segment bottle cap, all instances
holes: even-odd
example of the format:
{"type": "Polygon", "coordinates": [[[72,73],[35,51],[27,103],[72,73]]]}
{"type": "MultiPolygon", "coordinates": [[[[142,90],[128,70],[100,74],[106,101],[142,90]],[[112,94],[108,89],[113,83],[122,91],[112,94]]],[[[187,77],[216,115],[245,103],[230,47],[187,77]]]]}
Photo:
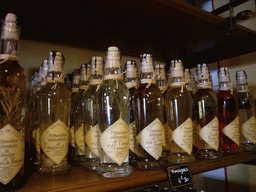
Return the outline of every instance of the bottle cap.
{"type": "Polygon", "coordinates": [[[201,64],[203,65],[198,64],[197,67],[197,76],[198,80],[210,80],[211,77],[210,76],[209,69],[207,65],[205,64],[201,64]]]}
{"type": "Polygon", "coordinates": [[[230,82],[230,76],[229,71],[227,67],[221,67],[218,72],[219,83],[223,83],[230,82]]]}
{"type": "Polygon", "coordinates": [[[125,76],[127,78],[137,78],[138,74],[137,76],[137,64],[135,60],[129,60],[127,61],[126,62],[126,63],[124,67],[124,71],[126,71],[125,76]]]}
{"type": "Polygon", "coordinates": [[[247,84],[247,75],[245,71],[243,70],[238,71],[236,72],[236,76],[237,84],[247,84]]]}
{"type": "Polygon", "coordinates": [[[75,69],[73,72],[72,82],[73,86],[74,84],[78,85],[80,80],[80,78],[79,69],[75,69]]]}
{"type": "Polygon", "coordinates": [[[183,64],[181,60],[172,60],[171,63],[171,75],[172,79],[174,77],[183,77],[183,64]]]}
{"type": "Polygon", "coordinates": [[[90,73],[91,75],[90,70],[90,64],[82,64],[80,68],[80,80],[83,81],[89,81],[90,77],[90,73]]]}
{"type": "Polygon", "coordinates": [[[166,64],[157,64],[153,67],[156,69],[154,70],[158,72],[156,78],[156,80],[166,80],[165,65],[166,64]]]}
{"type": "Polygon", "coordinates": [[[113,47],[109,47],[106,53],[106,56],[105,69],[120,69],[121,64],[120,63],[121,58],[119,49],[117,48],[119,47],[111,46],[113,47]]]}
{"type": "Polygon", "coordinates": [[[153,59],[152,55],[148,54],[147,55],[146,53],[142,55],[141,58],[141,72],[144,73],[154,73],[153,59]]]}
{"type": "Polygon", "coordinates": [[[1,39],[7,39],[5,40],[9,39],[17,41],[19,40],[19,28],[18,30],[16,19],[17,19],[16,15],[12,13],[8,13],[6,16],[4,21],[3,22],[1,34],[1,39]]]}
{"type": "Polygon", "coordinates": [[[93,56],[90,63],[91,69],[91,75],[96,75],[103,76],[103,58],[100,56],[93,56]]]}

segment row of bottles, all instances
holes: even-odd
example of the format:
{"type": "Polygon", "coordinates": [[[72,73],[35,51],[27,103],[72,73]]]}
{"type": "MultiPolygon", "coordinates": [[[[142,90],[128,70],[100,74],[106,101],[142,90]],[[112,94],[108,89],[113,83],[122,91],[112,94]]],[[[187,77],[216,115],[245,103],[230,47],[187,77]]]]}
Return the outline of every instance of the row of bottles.
{"type": "Polygon", "coordinates": [[[206,64],[197,65],[197,87],[188,70],[184,70],[182,60],[172,60],[168,79],[165,73],[165,66],[161,64],[154,65],[153,58],[150,54],[142,54],[139,68],[135,61],[127,61],[123,71],[121,67],[121,53],[117,47],[109,47],[106,53],[105,61],[99,56],[92,57],[90,64],[82,64],[80,70],[74,70],[71,92],[65,84],[63,68],[65,61],[62,51],[51,51],[48,58],[44,61],[32,78],[29,99],[27,103],[27,112],[25,107],[26,77],[24,70],[18,65],[18,47],[19,33],[16,23],[16,16],[8,13],[3,24],[1,36],[2,44],[0,59],[1,77],[0,93],[1,124],[0,135],[1,145],[0,170],[1,190],[6,191],[21,187],[25,181],[24,167],[29,170],[33,167],[28,162],[35,163],[38,173],[54,175],[68,173],[71,168],[70,163],[76,163],[88,169],[97,170],[100,175],[110,178],[127,176],[131,174],[133,166],[139,169],[156,169],[163,168],[166,160],[173,164],[189,163],[194,161],[195,157],[208,159],[218,158],[223,154],[235,154],[240,152],[240,147],[244,151],[255,150],[255,120],[254,101],[249,92],[245,72],[237,71],[237,96],[233,95],[228,69],[223,67],[219,71],[219,92],[215,94],[212,88],[211,76],[206,64]],[[140,72],[138,78],[138,67],[140,72]]]}

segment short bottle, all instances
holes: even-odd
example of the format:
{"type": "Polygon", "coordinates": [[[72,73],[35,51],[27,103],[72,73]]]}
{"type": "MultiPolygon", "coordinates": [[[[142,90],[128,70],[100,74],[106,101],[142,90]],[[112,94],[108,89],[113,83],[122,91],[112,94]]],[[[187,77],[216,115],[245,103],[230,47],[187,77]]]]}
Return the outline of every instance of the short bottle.
{"type": "Polygon", "coordinates": [[[136,109],[137,119],[137,133],[138,155],[134,165],[137,169],[159,169],[163,167],[163,160],[162,153],[164,144],[164,140],[163,111],[164,99],[160,89],[157,87],[155,77],[153,62],[153,57],[149,54],[144,54],[141,58],[141,64],[140,68],[141,72],[141,76],[140,85],[137,91],[136,97],[137,97],[136,109]]]}
{"type": "Polygon", "coordinates": [[[241,70],[236,72],[237,90],[237,101],[239,118],[240,136],[240,147],[242,151],[255,151],[256,149],[256,130],[255,109],[255,101],[253,96],[249,91],[248,89],[247,76],[245,71],[241,70]]]}
{"type": "Polygon", "coordinates": [[[41,149],[40,154],[41,158],[41,162],[38,166],[38,170],[40,174],[46,174],[55,175],[62,174],[66,173],[70,171],[70,166],[68,163],[69,132],[69,127],[71,103],[71,94],[67,88],[64,84],[63,71],[64,58],[62,52],[57,51],[50,52],[48,67],[47,83],[45,87],[41,90],[39,95],[40,103],[39,120],[40,126],[39,130],[40,138],[40,147],[41,149]]]}
{"type": "Polygon", "coordinates": [[[78,102],[80,103],[80,112],[77,119],[84,122],[85,138],[84,136],[85,142],[85,159],[83,164],[84,168],[92,170],[96,170],[99,168],[100,164],[101,149],[100,146],[100,139],[99,116],[98,114],[99,110],[99,96],[97,90],[102,81],[103,73],[103,58],[100,56],[93,56],[90,63],[90,74],[89,86],[88,90],[83,93],[81,98],[78,102]]]}
{"type": "Polygon", "coordinates": [[[25,141],[27,146],[28,139],[25,140],[25,125],[24,118],[25,114],[26,76],[24,69],[19,65],[18,60],[19,29],[16,25],[16,14],[8,13],[3,21],[1,33],[1,40],[2,44],[0,58],[0,74],[1,78],[0,83],[0,135],[1,145],[0,154],[1,152],[0,161],[0,169],[1,173],[0,178],[0,191],[13,191],[22,187],[26,183],[25,175],[30,172],[29,165],[29,159],[25,159],[25,141]],[[26,171],[24,173],[24,164],[28,166],[25,167],[26,171]]]}
{"type": "Polygon", "coordinates": [[[170,139],[170,154],[167,159],[170,163],[175,164],[189,163],[194,161],[195,159],[192,153],[193,145],[193,125],[192,121],[193,117],[192,110],[192,100],[190,91],[186,87],[183,70],[183,64],[181,60],[174,60],[171,64],[171,81],[170,88],[167,92],[165,102],[166,106],[167,122],[169,126],[171,131],[170,139]]]}
{"type": "Polygon", "coordinates": [[[209,159],[213,159],[221,157],[221,154],[219,150],[219,131],[218,112],[218,108],[217,97],[213,90],[213,84],[211,80],[211,76],[207,64],[201,64],[203,65],[198,64],[197,69],[197,89],[195,107],[196,117],[195,115],[197,129],[198,141],[198,149],[195,156],[199,158],[209,159]]]}
{"type": "Polygon", "coordinates": [[[230,79],[229,71],[227,67],[223,67],[218,70],[219,87],[219,92],[217,93],[218,103],[218,113],[219,127],[220,133],[219,131],[220,143],[220,151],[224,154],[235,154],[239,153],[240,148],[239,147],[240,143],[239,142],[239,119],[237,107],[236,100],[235,96],[233,95],[233,91],[230,79]]]}
{"type": "MultiPolygon", "coordinates": [[[[166,76],[165,68],[165,64],[156,64],[154,67],[156,75],[156,83],[159,89],[160,89],[164,99],[164,101],[166,97],[166,93],[168,92],[168,82],[166,76]]],[[[166,161],[168,156],[170,155],[170,135],[171,133],[170,128],[167,122],[166,108],[164,104],[163,111],[163,116],[164,122],[163,122],[165,134],[165,140],[163,148],[163,160],[166,161]]]]}
{"type": "Polygon", "coordinates": [[[138,149],[136,137],[136,130],[137,132],[136,125],[135,109],[136,99],[136,91],[138,87],[138,74],[137,65],[136,61],[132,60],[128,60],[125,65],[124,68],[125,74],[125,78],[124,80],[125,84],[129,90],[131,99],[130,110],[130,117],[129,134],[130,132],[129,139],[129,150],[130,148],[129,155],[129,161],[130,165],[133,165],[138,153],[138,149]]]}
{"type": "Polygon", "coordinates": [[[123,81],[123,74],[121,73],[120,54],[120,50],[116,47],[113,46],[108,48],[106,55],[104,76],[103,81],[99,89],[99,123],[101,132],[100,136],[101,152],[101,165],[98,169],[98,173],[103,176],[108,178],[123,177],[130,175],[132,171],[132,168],[129,164],[129,128],[130,120],[129,116],[130,108],[130,96],[129,91],[127,87],[123,81]]]}

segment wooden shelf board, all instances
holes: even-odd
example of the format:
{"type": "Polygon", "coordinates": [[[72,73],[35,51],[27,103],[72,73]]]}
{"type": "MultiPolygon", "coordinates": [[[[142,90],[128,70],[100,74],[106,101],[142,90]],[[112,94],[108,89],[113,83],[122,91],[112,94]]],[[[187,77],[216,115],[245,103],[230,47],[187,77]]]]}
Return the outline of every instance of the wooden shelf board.
{"type": "MultiPolygon", "coordinates": [[[[109,179],[98,175],[96,171],[86,170],[78,166],[73,166],[71,172],[67,174],[59,176],[42,176],[37,173],[33,173],[28,181],[24,187],[17,191],[22,192],[38,191],[36,192],[45,191],[55,191],[53,192],[62,191],[70,191],[74,192],[87,191],[119,191],[127,189],[132,189],[139,188],[144,186],[156,184],[161,182],[168,181],[167,176],[165,169],[157,170],[140,170],[133,168],[133,172],[130,176],[122,178],[109,179]]],[[[222,158],[213,160],[206,160],[198,159],[193,163],[190,164],[190,167],[192,174],[197,174],[216,169],[254,160],[256,159],[256,152],[243,152],[243,153],[236,155],[223,156],[222,158]]]]}

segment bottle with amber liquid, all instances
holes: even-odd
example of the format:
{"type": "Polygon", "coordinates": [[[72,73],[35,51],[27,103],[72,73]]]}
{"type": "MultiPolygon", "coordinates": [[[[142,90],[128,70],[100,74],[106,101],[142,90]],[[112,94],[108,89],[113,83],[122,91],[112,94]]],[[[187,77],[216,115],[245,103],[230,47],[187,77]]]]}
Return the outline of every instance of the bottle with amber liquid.
{"type": "Polygon", "coordinates": [[[223,67],[218,70],[219,87],[219,92],[217,93],[218,103],[218,113],[219,127],[220,151],[224,154],[235,154],[239,153],[240,148],[239,147],[239,119],[236,101],[235,95],[234,97],[230,79],[229,71],[227,67],[223,67]]]}
{"type": "MultiPolygon", "coordinates": [[[[154,67],[154,68],[156,75],[156,83],[159,89],[160,89],[164,99],[165,101],[167,90],[168,92],[168,84],[166,76],[165,68],[165,64],[156,64],[154,67]]],[[[165,140],[163,148],[163,160],[167,160],[168,155],[169,157],[170,151],[170,135],[171,133],[170,128],[167,122],[166,109],[164,104],[163,111],[163,116],[164,122],[163,122],[165,134],[165,140]]]]}
{"type": "Polygon", "coordinates": [[[100,136],[101,151],[101,155],[100,159],[101,163],[100,167],[98,169],[98,173],[103,176],[109,178],[124,177],[130,175],[132,171],[132,167],[129,164],[129,140],[130,108],[130,100],[131,100],[129,91],[127,87],[123,81],[123,75],[121,72],[121,65],[120,61],[121,59],[120,52],[118,47],[113,46],[108,48],[106,55],[104,76],[103,77],[103,81],[99,89],[99,125],[101,133],[100,136]]]}
{"type": "Polygon", "coordinates": [[[160,89],[157,87],[155,77],[153,61],[153,57],[149,54],[144,54],[141,58],[141,66],[140,64],[141,76],[140,85],[137,91],[136,97],[137,97],[136,109],[137,119],[137,133],[138,155],[134,165],[137,169],[159,169],[163,167],[163,159],[162,154],[164,143],[164,132],[163,119],[164,99],[160,89]]]}
{"type": "Polygon", "coordinates": [[[8,12],[3,23],[1,33],[1,44],[2,42],[0,58],[0,102],[0,136],[1,143],[0,152],[0,191],[13,191],[22,187],[25,183],[25,178],[24,165],[26,165],[26,176],[30,171],[29,158],[25,158],[25,141],[27,147],[29,140],[25,139],[25,124],[24,120],[25,114],[26,76],[25,72],[18,62],[19,29],[16,25],[16,15],[8,12]]]}
{"type": "Polygon", "coordinates": [[[256,149],[256,129],[255,108],[255,101],[253,95],[249,92],[246,72],[242,70],[236,72],[237,90],[237,101],[239,118],[240,138],[240,147],[242,151],[255,151],[256,149]]]}
{"type": "Polygon", "coordinates": [[[170,88],[167,93],[165,101],[167,118],[167,122],[170,128],[171,133],[170,136],[170,154],[167,159],[171,163],[176,164],[187,163],[194,162],[195,158],[192,153],[193,143],[193,128],[192,117],[193,119],[192,110],[192,100],[190,91],[186,87],[184,75],[183,70],[183,64],[181,60],[174,60],[171,64],[171,81],[170,88]]]}
{"type": "Polygon", "coordinates": [[[198,149],[194,156],[205,159],[211,159],[220,158],[221,154],[219,150],[219,133],[218,110],[218,103],[216,94],[213,91],[213,85],[211,80],[211,76],[207,64],[201,64],[203,65],[198,64],[197,69],[197,91],[195,99],[196,99],[195,104],[195,113],[196,113],[195,117],[197,129],[198,141],[198,149]]]}
{"type": "Polygon", "coordinates": [[[124,67],[125,74],[125,78],[124,80],[125,84],[129,90],[131,98],[130,116],[130,120],[129,131],[130,132],[129,139],[129,150],[130,148],[129,155],[129,161],[130,165],[133,165],[138,153],[138,147],[136,143],[137,142],[136,137],[136,130],[137,132],[136,125],[136,119],[134,111],[135,110],[136,96],[136,91],[139,85],[138,82],[138,74],[137,65],[136,61],[132,60],[128,60],[130,61],[126,61],[126,63],[124,67]]]}
{"type": "Polygon", "coordinates": [[[40,103],[39,118],[40,149],[41,148],[40,154],[41,158],[41,162],[38,166],[38,170],[40,174],[44,174],[55,175],[62,174],[66,173],[70,171],[70,166],[68,163],[69,132],[70,113],[71,107],[71,94],[67,88],[64,83],[63,73],[64,57],[61,51],[56,51],[50,52],[48,67],[47,82],[46,86],[41,89],[39,96],[40,103]]]}

